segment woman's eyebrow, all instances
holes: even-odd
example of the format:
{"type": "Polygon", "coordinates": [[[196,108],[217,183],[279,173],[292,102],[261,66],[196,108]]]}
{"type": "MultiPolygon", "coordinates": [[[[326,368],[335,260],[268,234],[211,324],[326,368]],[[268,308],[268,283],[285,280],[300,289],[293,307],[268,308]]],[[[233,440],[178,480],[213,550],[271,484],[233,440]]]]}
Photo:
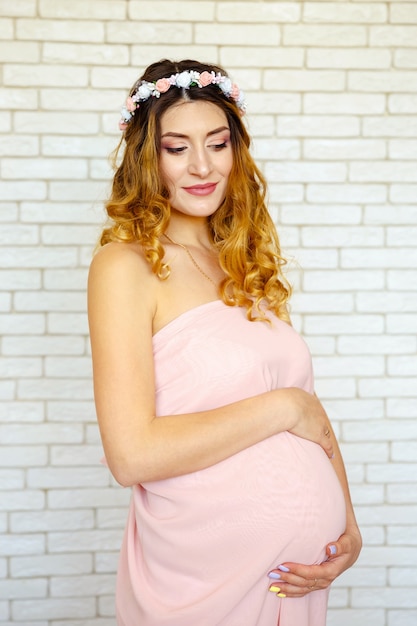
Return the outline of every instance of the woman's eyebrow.
{"type": "MultiPolygon", "coordinates": [[[[163,134],[161,138],[168,137],[184,138],[188,138],[188,135],[180,133],[172,132],[168,132],[163,134]]],[[[217,128],[207,133],[207,137],[213,135],[214,135],[225,130],[230,130],[228,126],[223,126],[218,128],[217,128]]]]}

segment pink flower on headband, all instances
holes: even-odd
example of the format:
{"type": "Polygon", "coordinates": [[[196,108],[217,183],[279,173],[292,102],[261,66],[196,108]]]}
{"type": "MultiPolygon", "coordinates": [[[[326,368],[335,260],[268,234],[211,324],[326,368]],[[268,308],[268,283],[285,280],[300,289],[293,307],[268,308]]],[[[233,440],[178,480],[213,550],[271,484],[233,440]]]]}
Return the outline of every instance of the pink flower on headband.
{"type": "Polygon", "coordinates": [[[119,129],[123,131],[124,129],[125,131],[128,126],[128,123],[123,120],[123,119],[119,121],[119,129]]]}
{"type": "Polygon", "coordinates": [[[133,112],[136,110],[137,106],[137,105],[133,100],[131,97],[128,97],[126,101],[126,107],[129,112],[133,112]]]}
{"type": "Polygon", "coordinates": [[[164,93],[168,91],[171,86],[171,81],[167,78],[162,78],[157,80],[155,84],[155,88],[161,93],[164,93]]]}
{"type": "Polygon", "coordinates": [[[213,82],[213,77],[211,73],[207,71],[205,71],[200,74],[199,81],[201,87],[205,87],[213,82]]]}
{"type": "Polygon", "coordinates": [[[236,101],[239,99],[240,91],[238,86],[234,83],[231,90],[230,95],[231,98],[236,101]]]}

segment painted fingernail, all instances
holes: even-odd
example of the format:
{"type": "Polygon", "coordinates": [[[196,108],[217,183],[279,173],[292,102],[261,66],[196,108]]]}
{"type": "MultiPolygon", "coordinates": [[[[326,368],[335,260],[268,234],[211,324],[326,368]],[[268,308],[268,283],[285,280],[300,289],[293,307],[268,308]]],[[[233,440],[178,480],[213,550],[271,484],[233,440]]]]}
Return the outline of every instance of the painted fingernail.
{"type": "Polygon", "coordinates": [[[283,565],[280,565],[276,568],[282,571],[283,572],[290,572],[290,569],[283,565]]]}
{"type": "Polygon", "coordinates": [[[277,579],[275,580],[281,579],[281,575],[278,573],[272,571],[268,573],[268,577],[272,579],[277,579]]]}
{"type": "Polygon", "coordinates": [[[276,593],[279,593],[280,591],[280,587],[276,586],[277,585],[272,585],[271,587],[270,585],[269,591],[276,593]]]}
{"type": "Polygon", "coordinates": [[[276,593],[277,597],[284,598],[286,597],[286,594],[282,593],[277,593],[277,595],[276,593]]]}
{"type": "Polygon", "coordinates": [[[335,458],[335,454],[333,453],[330,458],[333,459],[335,458]]]}
{"type": "Polygon", "coordinates": [[[330,545],[329,548],[330,554],[332,555],[336,554],[337,550],[336,546],[334,545],[330,545]]]}

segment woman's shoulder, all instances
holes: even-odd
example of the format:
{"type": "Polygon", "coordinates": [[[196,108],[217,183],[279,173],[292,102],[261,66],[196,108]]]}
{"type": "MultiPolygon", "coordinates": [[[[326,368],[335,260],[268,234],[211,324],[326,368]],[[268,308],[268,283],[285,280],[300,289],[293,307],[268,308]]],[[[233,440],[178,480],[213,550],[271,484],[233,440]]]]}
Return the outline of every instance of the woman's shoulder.
{"type": "Polygon", "coordinates": [[[111,242],[106,244],[97,251],[93,257],[90,267],[90,274],[100,274],[101,277],[120,274],[124,276],[132,274],[145,279],[146,277],[150,278],[153,274],[149,264],[146,260],[142,249],[139,244],[118,242],[111,242]]]}

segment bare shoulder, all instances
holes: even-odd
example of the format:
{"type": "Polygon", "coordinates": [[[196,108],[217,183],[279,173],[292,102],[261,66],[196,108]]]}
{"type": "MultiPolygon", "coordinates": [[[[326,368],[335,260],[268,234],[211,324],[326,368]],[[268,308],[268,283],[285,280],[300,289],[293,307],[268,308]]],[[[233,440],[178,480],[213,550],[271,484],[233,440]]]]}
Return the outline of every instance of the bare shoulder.
{"type": "Polygon", "coordinates": [[[114,302],[134,304],[140,301],[141,307],[151,311],[155,309],[156,303],[156,295],[158,279],[152,271],[150,265],[146,260],[139,245],[113,242],[105,245],[96,253],[91,262],[88,281],[89,303],[92,307],[96,302],[99,306],[101,301],[110,299],[114,302]]]}

